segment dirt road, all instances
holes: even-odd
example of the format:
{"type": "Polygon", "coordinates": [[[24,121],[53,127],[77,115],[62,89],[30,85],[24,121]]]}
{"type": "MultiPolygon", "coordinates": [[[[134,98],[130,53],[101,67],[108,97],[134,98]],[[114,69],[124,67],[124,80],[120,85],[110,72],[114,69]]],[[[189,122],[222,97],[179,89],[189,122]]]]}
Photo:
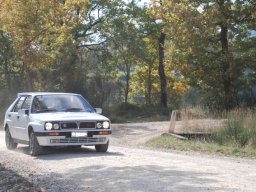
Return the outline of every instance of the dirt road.
{"type": "Polygon", "coordinates": [[[28,147],[20,145],[15,151],[7,151],[4,144],[4,132],[0,131],[0,163],[14,171],[48,191],[91,191],[95,192],[108,191],[113,192],[126,191],[133,192],[152,191],[156,192],[163,191],[223,191],[255,191],[256,185],[256,160],[250,160],[209,156],[196,153],[166,152],[162,152],[147,150],[137,146],[145,140],[168,129],[168,122],[163,123],[154,123],[119,125],[114,126],[112,142],[108,153],[96,153],[93,148],[70,149],[66,148],[52,149],[47,151],[47,154],[39,157],[31,157],[26,152],[28,147]]]}

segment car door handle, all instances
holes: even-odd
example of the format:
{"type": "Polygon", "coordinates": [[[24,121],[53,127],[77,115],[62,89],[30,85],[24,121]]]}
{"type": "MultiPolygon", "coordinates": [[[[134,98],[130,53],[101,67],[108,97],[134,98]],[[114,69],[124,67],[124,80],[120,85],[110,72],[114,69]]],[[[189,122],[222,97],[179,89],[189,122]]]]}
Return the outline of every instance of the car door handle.
{"type": "Polygon", "coordinates": [[[18,119],[21,117],[17,116],[17,120],[18,119]]]}
{"type": "Polygon", "coordinates": [[[9,115],[8,113],[8,117],[11,117],[10,113],[9,115]]]}

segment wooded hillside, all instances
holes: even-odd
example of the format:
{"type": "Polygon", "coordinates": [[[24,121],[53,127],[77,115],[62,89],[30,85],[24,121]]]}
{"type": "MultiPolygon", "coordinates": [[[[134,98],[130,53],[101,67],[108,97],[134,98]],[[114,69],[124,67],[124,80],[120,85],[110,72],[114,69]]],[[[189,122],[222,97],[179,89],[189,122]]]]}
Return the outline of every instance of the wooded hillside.
{"type": "Polygon", "coordinates": [[[163,107],[178,108],[184,105],[203,105],[214,109],[227,110],[240,106],[251,107],[256,106],[256,1],[252,0],[181,0],[177,1],[161,0],[152,0],[143,6],[136,1],[104,0],[15,0],[1,0],[0,17],[0,105],[6,105],[17,92],[28,91],[48,91],[80,93],[94,105],[101,106],[108,106],[123,103],[132,103],[138,105],[159,105],[163,107]]]}

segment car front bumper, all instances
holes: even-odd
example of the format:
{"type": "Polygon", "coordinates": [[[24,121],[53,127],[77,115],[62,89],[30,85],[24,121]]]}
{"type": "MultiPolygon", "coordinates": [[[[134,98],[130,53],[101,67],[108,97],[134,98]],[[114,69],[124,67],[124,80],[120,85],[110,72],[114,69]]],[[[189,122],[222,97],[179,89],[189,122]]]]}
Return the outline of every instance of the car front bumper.
{"type": "Polygon", "coordinates": [[[70,131],[60,132],[56,131],[48,132],[37,132],[35,133],[40,146],[65,146],[84,145],[88,146],[93,145],[105,144],[108,142],[110,135],[112,131],[110,130],[104,130],[100,131],[70,131]],[[72,133],[77,133],[81,134],[82,133],[86,133],[87,136],[83,136],[79,137],[75,136],[76,137],[72,136],[72,133]]]}

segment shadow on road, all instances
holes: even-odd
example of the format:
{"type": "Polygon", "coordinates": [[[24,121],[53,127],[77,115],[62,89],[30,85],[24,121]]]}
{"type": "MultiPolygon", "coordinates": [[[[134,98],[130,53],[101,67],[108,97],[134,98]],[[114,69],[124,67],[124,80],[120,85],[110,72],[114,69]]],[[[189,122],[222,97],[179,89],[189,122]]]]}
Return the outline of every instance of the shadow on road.
{"type": "MultiPolygon", "coordinates": [[[[53,173],[48,177],[56,178],[55,182],[65,182],[66,185],[62,185],[61,191],[68,191],[69,185],[74,186],[73,190],[78,192],[83,191],[109,191],[113,192],[128,191],[140,192],[144,191],[153,192],[163,192],[167,191],[180,192],[194,192],[217,191],[224,191],[226,192],[237,191],[237,188],[227,188],[220,184],[220,181],[215,179],[219,176],[211,173],[205,173],[193,171],[179,170],[175,166],[165,167],[154,165],[133,166],[128,164],[125,166],[119,166],[111,165],[107,166],[101,165],[85,166],[70,170],[64,173],[67,177],[63,178],[59,174],[53,173]],[[78,178],[80,179],[73,179],[78,178]]],[[[40,178],[44,181],[47,178],[40,178]]]]}
{"type": "MultiPolygon", "coordinates": [[[[92,157],[105,156],[123,156],[123,154],[119,152],[110,152],[104,153],[96,152],[94,148],[84,147],[84,146],[80,148],[66,147],[47,147],[44,149],[44,153],[41,155],[36,157],[37,159],[46,160],[54,160],[71,159],[85,157],[92,157]]],[[[26,146],[22,146],[20,147],[19,147],[14,151],[29,155],[28,152],[28,147],[26,146]]]]}

